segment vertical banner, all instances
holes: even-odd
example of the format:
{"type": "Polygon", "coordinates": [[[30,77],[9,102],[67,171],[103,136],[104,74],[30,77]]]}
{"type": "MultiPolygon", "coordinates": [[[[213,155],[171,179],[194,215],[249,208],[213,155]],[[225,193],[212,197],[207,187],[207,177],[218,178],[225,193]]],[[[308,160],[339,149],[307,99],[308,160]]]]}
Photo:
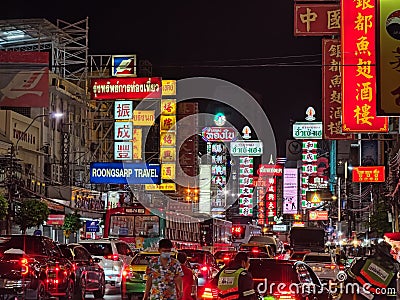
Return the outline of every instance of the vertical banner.
{"type": "Polygon", "coordinates": [[[388,132],[388,117],[378,117],[376,113],[376,74],[375,37],[376,17],[375,6],[376,0],[364,1],[353,1],[341,0],[341,25],[342,65],[342,125],[344,133],[379,132],[388,132]]]}
{"type": "Polygon", "coordinates": [[[239,216],[253,216],[253,185],[252,181],[253,173],[253,157],[244,156],[246,157],[239,157],[240,166],[239,183],[239,216]]]}
{"type": "Polygon", "coordinates": [[[283,214],[298,214],[298,172],[297,168],[290,169],[285,167],[283,175],[283,214]]]}
{"type": "Polygon", "coordinates": [[[377,23],[379,27],[378,32],[378,48],[377,71],[378,83],[377,87],[378,91],[377,96],[377,114],[381,116],[400,116],[400,6],[398,0],[378,0],[378,21],[377,23]]]}
{"type": "Polygon", "coordinates": [[[323,111],[323,129],[324,139],[329,140],[336,140],[353,139],[353,134],[342,134],[342,123],[341,119],[342,115],[341,75],[340,68],[341,57],[340,39],[322,39],[322,89],[323,97],[322,101],[323,111]]]}

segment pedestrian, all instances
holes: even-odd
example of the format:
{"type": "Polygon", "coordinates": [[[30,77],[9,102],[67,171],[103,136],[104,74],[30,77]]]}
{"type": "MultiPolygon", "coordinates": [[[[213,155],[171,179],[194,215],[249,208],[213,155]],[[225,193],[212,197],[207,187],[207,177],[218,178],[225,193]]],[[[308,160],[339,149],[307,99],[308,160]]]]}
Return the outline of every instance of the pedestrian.
{"type": "Polygon", "coordinates": [[[182,270],[184,274],[182,278],[183,286],[183,294],[181,300],[193,300],[191,293],[192,293],[192,288],[194,284],[194,276],[193,272],[187,265],[187,257],[186,253],[182,252],[178,252],[177,258],[181,265],[182,270]]]}
{"type": "Polygon", "coordinates": [[[254,289],[254,285],[252,276],[248,269],[250,265],[250,260],[248,254],[245,252],[238,252],[235,256],[232,262],[223,270],[222,270],[218,276],[218,291],[220,299],[226,299],[249,300],[253,300],[257,299],[256,293],[254,289]]]}
{"type": "Polygon", "coordinates": [[[160,255],[150,260],[146,270],[147,280],[143,300],[180,300],[182,296],[182,278],[184,275],[179,261],[171,256],[171,252],[173,247],[171,240],[167,239],[161,239],[159,242],[159,249],[160,255]]]}

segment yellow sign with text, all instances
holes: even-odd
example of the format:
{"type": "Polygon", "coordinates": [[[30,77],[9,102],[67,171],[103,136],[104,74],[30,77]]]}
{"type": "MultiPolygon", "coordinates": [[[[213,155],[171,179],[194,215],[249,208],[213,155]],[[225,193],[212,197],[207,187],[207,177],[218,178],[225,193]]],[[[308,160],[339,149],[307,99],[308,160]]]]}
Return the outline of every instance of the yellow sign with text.
{"type": "Polygon", "coordinates": [[[163,183],[159,184],[145,184],[145,190],[150,191],[175,191],[176,189],[176,184],[174,183],[163,183]]]}

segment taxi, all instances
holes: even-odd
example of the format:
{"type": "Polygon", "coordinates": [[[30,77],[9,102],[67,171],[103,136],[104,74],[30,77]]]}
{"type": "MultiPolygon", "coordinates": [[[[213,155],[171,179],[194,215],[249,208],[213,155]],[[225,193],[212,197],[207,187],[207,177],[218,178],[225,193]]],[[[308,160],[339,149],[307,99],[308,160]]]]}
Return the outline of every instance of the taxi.
{"type": "MultiPolygon", "coordinates": [[[[126,298],[129,299],[143,296],[145,289],[147,277],[146,274],[146,270],[148,263],[151,259],[160,255],[157,248],[150,248],[139,252],[134,256],[132,261],[130,265],[126,266],[122,273],[121,293],[122,299],[126,298]]],[[[177,258],[177,251],[173,250],[171,253],[171,257],[177,258]]]]}

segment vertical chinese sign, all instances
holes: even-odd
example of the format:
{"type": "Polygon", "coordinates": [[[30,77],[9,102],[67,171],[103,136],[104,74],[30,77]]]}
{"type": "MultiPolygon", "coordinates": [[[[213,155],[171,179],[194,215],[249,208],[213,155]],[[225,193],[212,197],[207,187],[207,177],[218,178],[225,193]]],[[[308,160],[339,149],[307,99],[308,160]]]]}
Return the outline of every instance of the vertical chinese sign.
{"type": "Polygon", "coordinates": [[[323,127],[324,139],[329,140],[353,139],[353,134],[342,134],[342,123],[341,119],[342,115],[341,75],[340,65],[341,59],[340,40],[336,39],[322,39],[322,87],[323,99],[322,103],[323,109],[323,127]]]}
{"type": "Polygon", "coordinates": [[[377,63],[378,89],[377,98],[377,114],[381,116],[400,116],[400,29],[400,6],[398,0],[378,0],[378,22],[379,26],[378,35],[378,58],[377,63]]]}
{"type": "Polygon", "coordinates": [[[342,57],[342,125],[344,133],[381,132],[388,132],[388,117],[378,117],[376,111],[377,100],[376,97],[376,74],[375,35],[376,19],[375,4],[376,0],[362,1],[353,1],[341,0],[341,35],[342,57]]]}
{"type": "Polygon", "coordinates": [[[133,125],[132,121],[133,117],[133,101],[115,101],[114,106],[114,157],[115,160],[133,160],[133,125]]]}
{"type": "Polygon", "coordinates": [[[161,178],[167,182],[175,180],[176,174],[176,114],[177,108],[176,99],[172,99],[176,94],[176,82],[173,80],[162,80],[162,96],[160,108],[160,151],[161,173],[161,178]]]}
{"type": "Polygon", "coordinates": [[[257,214],[257,224],[263,226],[266,224],[266,214],[265,199],[266,185],[266,181],[261,177],[256,177],[258,178],[253,177],[254,187],[256,188],[257,214]]]}
{"type": "Polygon", "coordinates": [[[317,153],[318,145],[317,141],[313,140],[303,140],[303,144],[302,149],[303,149],[302,158],[302,167],[301,180],[302,184],[301,195],[301,203],[302,209],[311,208],[313,204],[307,201],[307,192],[309,189],[309,178],[317,175],[317,153]]]}
{"type": "Polygon", "coordinates": [[[239,185],[239,216],[252,216],[253,214],[253,157],[244,156],[239,158],[240,168],[239,180],[240,184],[239,185]]]}

